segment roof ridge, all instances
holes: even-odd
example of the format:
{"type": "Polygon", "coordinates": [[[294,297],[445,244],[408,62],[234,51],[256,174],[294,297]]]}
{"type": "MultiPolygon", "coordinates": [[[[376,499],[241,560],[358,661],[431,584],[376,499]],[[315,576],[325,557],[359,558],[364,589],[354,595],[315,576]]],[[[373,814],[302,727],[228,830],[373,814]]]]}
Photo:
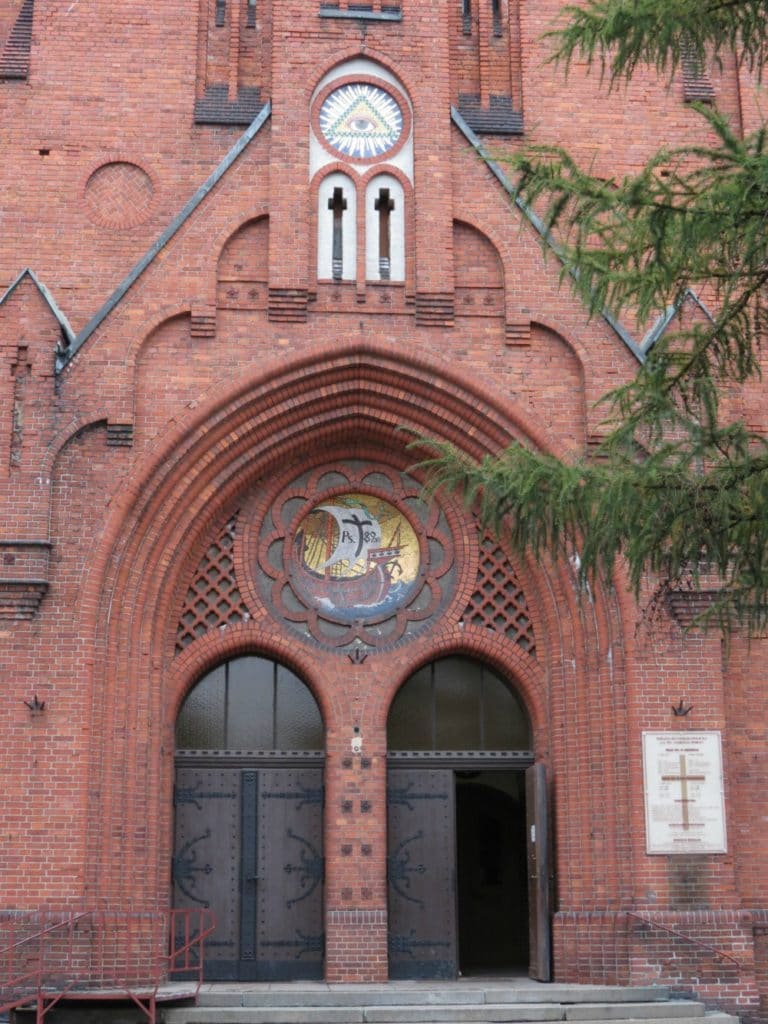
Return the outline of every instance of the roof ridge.
{"type": "Polygon", "coordinates": [[[63,338],[67,345],[71,345],[75,339],[75,334],[67,318],[56,302],[48,289],[41,281],[33,270],[28,267],[21,271],[0,297],[0,306],[4,304],[25,278],[29,277],[35,285],[61,329],[63,338]]]}

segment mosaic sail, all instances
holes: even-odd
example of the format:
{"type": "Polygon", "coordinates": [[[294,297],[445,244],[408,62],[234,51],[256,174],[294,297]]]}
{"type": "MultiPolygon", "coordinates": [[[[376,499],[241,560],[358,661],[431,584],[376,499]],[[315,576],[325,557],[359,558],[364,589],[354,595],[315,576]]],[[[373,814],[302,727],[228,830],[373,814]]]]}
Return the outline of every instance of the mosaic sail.
{"type": "Polygon", "coordinates": [[[410,524],[403,514],[383,500],[367,495],[345,495],[334,503],[315,506],[299,527],[294,541],[299,571],[296,582],[299,592],[315,607],[345,620],[370,617],[398,607],[410,593],[418,571],[418,541],[410,524]]]}

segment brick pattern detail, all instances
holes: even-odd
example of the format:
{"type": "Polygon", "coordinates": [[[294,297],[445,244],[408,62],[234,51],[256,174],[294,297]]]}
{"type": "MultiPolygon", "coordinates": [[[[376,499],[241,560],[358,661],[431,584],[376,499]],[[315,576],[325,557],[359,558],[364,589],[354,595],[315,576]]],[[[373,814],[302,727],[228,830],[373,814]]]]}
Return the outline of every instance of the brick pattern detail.
{"type": "Polygon", "coordinates": [[[683,628],[690,628],[695,618],[708,610],[715,600],[716,592],[704,590],[692,590],[690,591],[678,591],[668,594],[666,598],[667,609],[676,622],[683,628]]]}
{"type": "Polygon", "coordinates": [[[691,53],[687,52],[683,54],[681,65],[683,84],[684,101],[689,102],[697,101],[706,103],[713,102],[715,97],[713,85],[709,73],[691,53]]]}
{"type": "Polygon", "coordinates": [[[421,292],[416,294],[416,322],[418,326],[437,327],[454,327],[455,312],[454,307],[454,299],[452,293],[431,293],[421,292]]]}
{"type": "Polygon", "coordinates": [[[48,589],[51,545],[45,541],[21,540],[0,540],[0,620],[26,620],[34,618],[48,589]]]}
{"type": "Polygon", "coordinates": [[[269,288],[269,305],[268,310],[269,320],[273,322],[282,322],[299,323],[306,322],[307,318],[308,292],[304,289],[269,288]]]}
{"type": "Polygon", "coordinates": [[[0,79],[26,79],[29,74],[29,69],[34,8],[34,0],[24,0],[20,11],[0,56],[0,79]]]}
{"type": "Polygon", "coordinates": [[[386,982],[388,970],[387,935],[387,918],[386,909],[350,909],[329,911],[326,916],[327,983],[353,983],[359,981],[386,982]]]}
{"type": "Polygon", "coordinates": [[[133,424],[128,423],[124,424],[107,424],[107,447],[131,447],[133,443],[133,424]]]}
{"type": "Polygon", "coordinates": [[[510,96],[498,95],[490,95],[488,105],[483,106],[479,95],[461,94],[459,98],[458,111],[472,130],[482,134],[507,135],[522,135],[524,130],[522,112],[514,109],[513,101],[510,96]]]}
{"type": "Polygon", "coordinates": [[[193,313],[191,317],[190,326],[190,334],[193,339],[211,339],[215,337],[216,331],[216,320],[215,315],[209,314],[197,314],[193,313]]]}
{"type": "Polygon", "coordinates": [[[195,639],[209,631],[223,626],[243,621],[249,617],[236,582],[233,552],[237,518],[233,515],[217,539],[210,544],[197,569],[187,593],[177,629],[176,652],[179,653],[195,639]]]}
{"type": "Polygon", "coordinates": [[[28,620],[34,618],[48,588],[48,582],[43,580],[29,581],[5,579],[0,579],[0,620],[28,620]]]}
{"type": "Polygon", "coordinates": [[[500,632],[531,655],[535,655],[536,647],[534,629],[525,595],[513,568],[509,564],[506,554],[490,535],[486,535],[481,544],[476,588],[471,597],[463,616],[464,620],[472,625],[500,632]]]}
{"type": "Polygon", "coordinates": [[[136,164],[126,161],[114,161],[101,166],[90,176],[85,189],[85,199],[89,213],[96,222],[109,228],[127,228],[143,223],[149,216],[154,195],[154,189],[151,179],[145,170],[136,164]]]}
{"type": "Polygon", "coordinates": [[[264,106],[260,87],[242,87],[234,100],[230,100],[227,85],[212,85],[207,88],[203,97],[195,101],[194,123],[201,124],[247,126],[258,116],[264,106]]]}
{"type": "Polygon", "coordinates": [[[505,324],[505,341],[507,345],[528,346],[531,344],[531,325],[530,321],[521,321],[519,322],[509,322],[505,324]]]}

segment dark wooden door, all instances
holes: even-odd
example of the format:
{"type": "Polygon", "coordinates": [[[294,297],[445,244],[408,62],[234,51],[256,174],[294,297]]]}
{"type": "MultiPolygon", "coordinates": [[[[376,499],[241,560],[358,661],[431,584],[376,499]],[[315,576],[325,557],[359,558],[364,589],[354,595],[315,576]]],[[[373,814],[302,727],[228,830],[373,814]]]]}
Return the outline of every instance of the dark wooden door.
{"type": "Polygon", "coordinates": [[[540,981],[551,981],[550,870],[547,783],[544,764],[535,764],[526,770],[526,802],[528,870],[530,943],[530,960],[529,973],[531,977],[540,981]]]}
{"type": "Polygon", "coordinates": [[[173,861],[174,905],[211,907],[217,920],[217,931],[206,944],[206,979],[211,980],[270,980],[322,978],[323,948],[322,768],[198,768],[185,766],[177,768],[176,803],[176,843],[173,861]]]}
{"type": "MultiPolygon", "coordinates": [[[[323,975],[323,884],[324,866],[322,852],[323,801],[322,770],[318,768],[266,769],[258,771],[256,842],[257,850],[254,860],[257,866],[255,935],[255,949],[247,949],[253,969],[240,972],[243,979],[264,980],[322,979],[323,975]]],[[[244,831],[244,854],[251,841],[244,831]]]]}
{"type": "Polygon", "coordinates": [[[390,977],[394,979],[425,978],[454,978],[457,974],[454,777],[452,770],[394,769],[388,773],[388,884],[390,977]]]}

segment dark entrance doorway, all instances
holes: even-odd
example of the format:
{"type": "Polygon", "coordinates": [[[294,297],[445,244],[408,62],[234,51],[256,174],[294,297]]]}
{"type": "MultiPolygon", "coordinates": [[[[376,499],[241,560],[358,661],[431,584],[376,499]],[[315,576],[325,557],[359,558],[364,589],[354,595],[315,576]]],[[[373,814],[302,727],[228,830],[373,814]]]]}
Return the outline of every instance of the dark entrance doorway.
{"type": "Polygon", "coordinates": [[[322,978],[323,972],[323,875],[322,830],[323,811],[322,722],[315,700],[305,684],[286,668],[266,659],[247,657],[229,661],[204,677],[190,693],[178,716],[177,735],[173,877],[175,906],[210,906],[217,920],[217,931],[206,944],[206,980],[242,980],[261,981],[322,978]]]}
{"type": "MultiPolygon", "coordinates": [[[[408,680],[392,704],[388,725],[389,766],[388,793],[389,951],[391,978],[455,977],[461,974],[529,974],[546,981],[549,976],[549,956],[541,954],[540,936],[548,935],[548,873],[543,849],[536,845],[536,814],[547,816],[545,803],[527,797],[526,775],[533,771],[528,714],[514,691],[495,673],[471,659],[455,657],[431,663],[408,680]],[[534,885],[540,858],[546,884],[540,889],[534,885]]],[[[546,838],[546,825],[539,825],[539,839],[546,838]]]]}
{"type": "Polygon", "coordinates": [[[526,973],[529,960],[529,931],[524,772],[473,771],[456,772],[456,865],[459,950],[459,970],[462,975],[478,973],[526,973]]]}

